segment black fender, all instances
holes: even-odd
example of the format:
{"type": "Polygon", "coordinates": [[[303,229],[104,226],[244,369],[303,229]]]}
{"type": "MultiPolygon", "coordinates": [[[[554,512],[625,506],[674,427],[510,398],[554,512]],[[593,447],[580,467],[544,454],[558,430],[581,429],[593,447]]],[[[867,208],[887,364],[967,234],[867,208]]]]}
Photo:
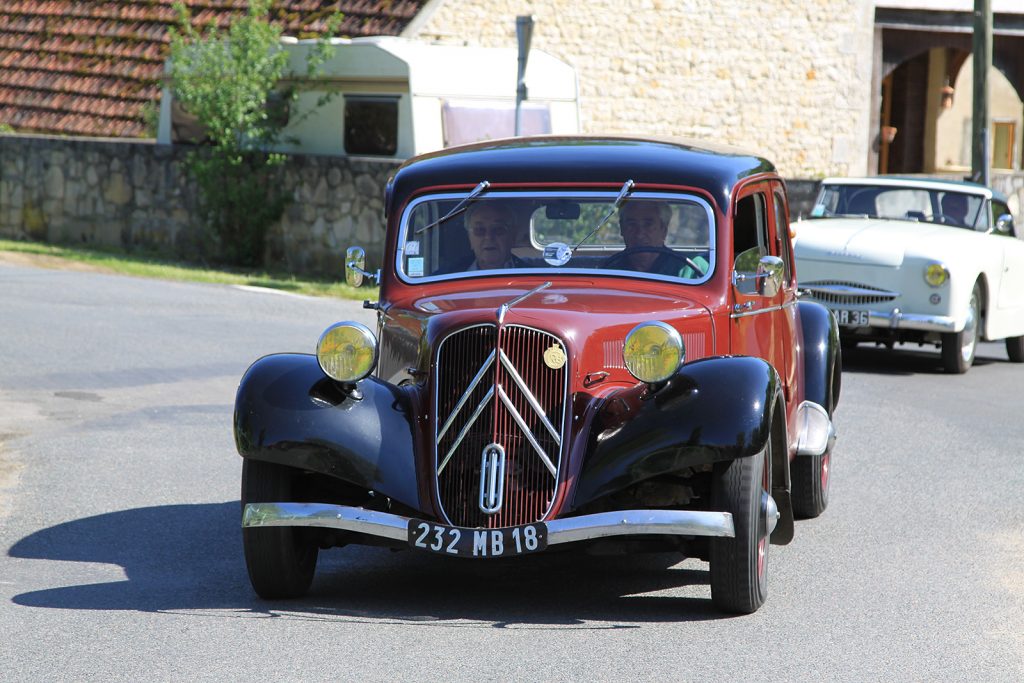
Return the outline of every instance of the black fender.
{"type": "MultiPolygon", "coordinates": [[[[682,366],[666,384],[642,400],[614,396],[604,403],[605,409],[618,400],[630,408],[616,420],[600,418],[594,421],[589,450],[580,472],[573,501],[576,508],[650,478],[695,466],[730,460],[755,454],[763,450],[771,430],[773,412],[778,405],[783,405],[781,383],[776,370],[760,358],[737,356],[707,358],[682,366]]],[[[641,386],[635,392],[645,391],[641,386]]]]}
{"type": "Polygon", "coordinates": [[[275,354],[258,359],[245,373],[237,391],[234,414],[234,432],[237,450],[242,457],[276,463],[330,476],[388,497],[416,509],[420,509],[414,458],[414,419],[409,398],[400,388],[370,376],[356,384],[362,397],[357,399],[343,391],[336,382],[326,377],[314,356],[306,354],[275,354]]]}
{"type": "Polygon", "coordinates": [[[815,302],[799,301],[798,308],[803,337],[804,377],[804,399],[820,404],[831,416],[838,402],[841,386],[841,348],[837,321],[829,309],[815,302]]]}

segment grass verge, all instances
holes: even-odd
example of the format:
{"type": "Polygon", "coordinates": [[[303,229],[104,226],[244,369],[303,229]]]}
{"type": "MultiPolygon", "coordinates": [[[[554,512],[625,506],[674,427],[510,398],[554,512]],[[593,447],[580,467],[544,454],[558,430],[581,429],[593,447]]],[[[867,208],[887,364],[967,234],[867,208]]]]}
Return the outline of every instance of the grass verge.
{"type": "Polygon", "coordinates": [[[112,248],[86,248],[0,239],[0,251],[47,258],[52,264],[52,258],[89,266],[97,270],[112,273],[167,280],[241,285],[262,287],[305,295],[342,298],[361,300],[375,297],[375,291],[372,287],[354,288],[341,281],[335,281],[297,278],[289,274],[235,270],[221,270],[178,262],[155,256],[127,252],[112,248]]]}

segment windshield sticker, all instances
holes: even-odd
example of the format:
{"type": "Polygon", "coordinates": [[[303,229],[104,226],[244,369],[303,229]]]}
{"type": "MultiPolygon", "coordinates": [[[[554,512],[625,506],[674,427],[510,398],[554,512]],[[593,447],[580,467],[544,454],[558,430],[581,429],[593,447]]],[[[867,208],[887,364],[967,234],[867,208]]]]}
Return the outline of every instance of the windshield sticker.
{"type": "Polygon", "coordinates": [[[811,212],[811,217],[820,217],[824,215],[825,209],[823,205],[819,204],[814,206],[811,212]]]}
{"type": "Polygon", "coordinates": [[[543,255],[544,261],[550,265],[555,266],[561,266],[567,263],[572,256],[572,250],[567,244],[559,242],[554,242],[544,247],[543,255]]]}
{"type": "Polygon", "coordinates": [[[408,256],[418,256],[420,253],[420,241],[408,241],[405,246],[405,254],[408,256]]]}
{"type": "Polygon", "coordinates": [[[409,258],[407,264],[407,271],[410,277],[422,277],[424,274],[424,258],[420,257],[416,257],[414,258],[409,258]]]}

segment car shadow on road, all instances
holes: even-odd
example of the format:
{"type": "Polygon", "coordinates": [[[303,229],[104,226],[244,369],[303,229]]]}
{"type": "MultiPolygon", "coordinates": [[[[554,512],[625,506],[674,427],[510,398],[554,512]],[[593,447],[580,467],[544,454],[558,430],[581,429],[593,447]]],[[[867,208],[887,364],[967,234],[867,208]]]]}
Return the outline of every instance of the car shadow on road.
{"type": "Polygon", "coordinates": [[[10,558],[111,564],[123,568],[125,580],[55,587],[18,594],[12,600],[17,605],[40,608],[198,613],[221,618],[265,617],[340,622],[408,623],[504,628],[636,628],[644,623],[695,621],[724,618],[711,605],[707,573],[698,562],[681,563],[676,553],[605,557],[563,552],[518,559],[478,561],[437,558],[417,552],[355,546],[323,551],[312,589],[303,599],[271,602],[258,599],[249,586],[242,554],[238,501],[215,504],[173,505],[125,510],[67,522],[36,532],[18,541],[9,551],[10,558]]]}
{"type": "MultiPolygon", "coordinates": [[[[842,368],[844,373],[856,373],[909,376],[914,375],[940,375],[944,374],[940,352],[935,347],[921,347],[900,345],[890,349],[883,346],[861,344],[852,348],[844,348],[842,352],[842,368]]],[[[991,353],[987,348],[979,347],[974,363],[974,367],[1008,363],[1007,359],[991,353]]]]}

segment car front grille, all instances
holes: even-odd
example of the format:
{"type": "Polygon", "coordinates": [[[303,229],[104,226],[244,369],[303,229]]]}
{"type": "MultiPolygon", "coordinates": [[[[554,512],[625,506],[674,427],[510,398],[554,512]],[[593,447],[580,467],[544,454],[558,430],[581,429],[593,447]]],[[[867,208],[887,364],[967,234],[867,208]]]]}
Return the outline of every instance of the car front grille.
{"type": "Polygon", "coordinates": [[[807,295],[822,303],[837,305],[865,305],[881,303],[892,301],[901,295],[899,293],[864,284],[844,281],[817,281],[800,284],[800,289],[807,295]]]}
{"type": "Polygon", "coordinates": [[[568,364],[565,345],[551,334],[523,326],[507,325],[500,328],[487,324],[456,331],[441,342],[436,366],[435,457],[438,493],[443,513],[451,525],[493,528],[533,522],[542,519],[549,510],[555,494],[562,451],[562,432],[567,393],[568,364]],[[500,450],[504,466],[494,470],[502,474],[498,482],[480,476],[485,462],[500,450]]]}

